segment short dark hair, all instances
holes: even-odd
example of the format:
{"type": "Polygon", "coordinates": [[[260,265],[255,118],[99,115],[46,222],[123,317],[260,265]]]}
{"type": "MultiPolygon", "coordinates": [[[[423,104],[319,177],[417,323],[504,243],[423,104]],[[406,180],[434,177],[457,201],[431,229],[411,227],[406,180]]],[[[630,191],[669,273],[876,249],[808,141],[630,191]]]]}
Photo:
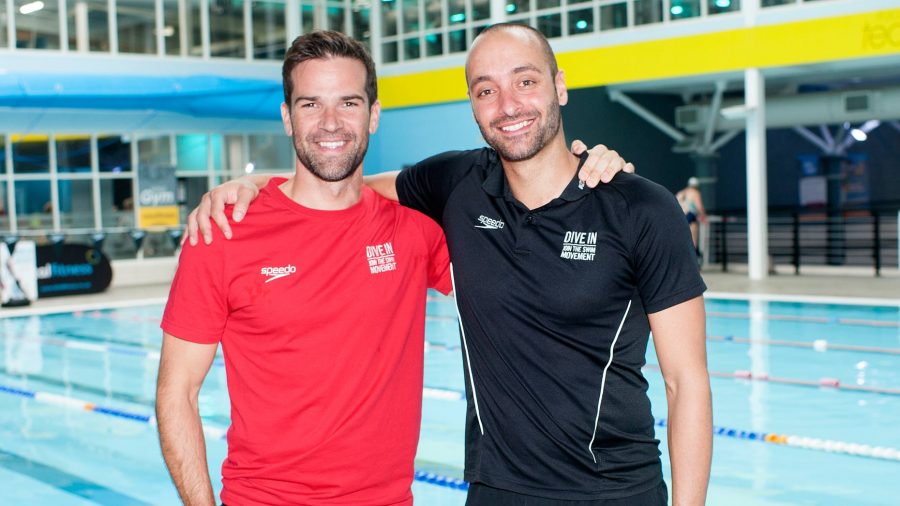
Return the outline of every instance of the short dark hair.
{"type": "Polygon", "coordinates": [[[551,73],[551,77],[555,78],[558,72],[558,64],[553,50],[544,34],[538,30],[528,25],[513,22],[495,23],[486,28],[479,33],[476,39],[495,31],[506,30],[516,30],[521,29],[533,36],[540,44],[551,73]]]}
{"type": "Polygon", "coordinates": [[[318,30],[296,37],[285,54],[282,70],[283,86],[286,104],[290,107],[293,84],[291,77],[292,72],[296,66],[308,60],[324,59],[340,57],[354,59],[363,63],[366,69],[366,81],[365,88],[370,108],[377,99],[377,78],[374,62],[366,49],[362,44],[348,36],[339,32],[327,30],[318,30]]]}

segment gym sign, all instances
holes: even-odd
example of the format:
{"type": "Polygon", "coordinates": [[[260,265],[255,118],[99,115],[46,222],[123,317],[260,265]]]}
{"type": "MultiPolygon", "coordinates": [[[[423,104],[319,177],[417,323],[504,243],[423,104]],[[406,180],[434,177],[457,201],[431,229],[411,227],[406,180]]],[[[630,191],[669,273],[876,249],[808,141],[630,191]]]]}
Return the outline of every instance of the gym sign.
{"type": "Polygon", "coordinates": [[[144,229],[158,227],[179,227],[179,210],[176,197],[177,183],[174,166],[148,166],[140,165],[138,173],[138,228],[144,229]]]}

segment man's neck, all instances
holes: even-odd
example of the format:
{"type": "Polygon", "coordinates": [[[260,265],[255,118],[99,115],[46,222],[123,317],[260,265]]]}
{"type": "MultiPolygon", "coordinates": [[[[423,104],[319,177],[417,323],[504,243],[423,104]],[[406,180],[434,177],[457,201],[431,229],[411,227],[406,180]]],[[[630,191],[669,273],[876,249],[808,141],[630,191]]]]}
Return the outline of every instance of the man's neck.
{"type": "Polygon", "coordinates": [[[560,196],[575,174],[580,160],[570,152],[565,144],[561,128],[559,134],[537,154],[530,159],[518,162],[502,160],[503,167],[512,195],[529,209],[535,209],[547,204],[554,199],[560,196]]]}
{"type": "Polygon", "coordinates": [[[343,180],[335,182],[325,181],[317,177],[304,167],[298,165],[294,176],[290,178],[279,186],[280,190],[297,203],[308,208],[327,211],[333,211],[347,209],[359,202],[363,186],[362,167],[358,168],[351,176],[343,180]]]}

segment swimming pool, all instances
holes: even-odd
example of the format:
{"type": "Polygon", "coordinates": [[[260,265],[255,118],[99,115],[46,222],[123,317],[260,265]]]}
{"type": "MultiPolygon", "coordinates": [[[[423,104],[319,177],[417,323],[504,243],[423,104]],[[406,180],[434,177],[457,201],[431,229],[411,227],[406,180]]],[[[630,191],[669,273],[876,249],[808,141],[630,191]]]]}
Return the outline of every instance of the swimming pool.
{"type": "MultiPolygon", "coordinates": [[[[900,494],[900,345],[900,317],[897,306],[867,306],[708,298],[709,366],[712,376],[716,432],[709,505],[893,505],[900,494]]],[[[0,504],[57,505],[178,504],[163,464],[151,418],[161,336],[158,328],[161,304],[0,319],[4,348],[0,383],[0,504]]],[[[464,402],[462,368],[453,300],[434,294],[428,302],[425,400],[414,490],[417,506],[457,506],[465,501],[462,481],[464,402]]],[[[222,359],[217,359],[200,394],[200,410],[206,432],[210,472],[218,494],[221,462],[227,450],[222,436],[230,421],[222,359]]],[[[668,480],[664,388],[651,344],[645,369],[668,480]]]]}

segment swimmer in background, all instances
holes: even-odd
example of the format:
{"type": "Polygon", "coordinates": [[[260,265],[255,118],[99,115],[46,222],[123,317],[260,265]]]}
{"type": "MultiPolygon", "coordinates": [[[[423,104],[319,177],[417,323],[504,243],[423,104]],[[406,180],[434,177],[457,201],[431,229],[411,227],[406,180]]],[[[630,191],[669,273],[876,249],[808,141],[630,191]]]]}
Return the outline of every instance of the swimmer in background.
{"type": "Polygon", "coordinates": [[[702,200],[702,196],[699,187],[699,179],[696,177],[690,177],[685,188],[676,193],[676,198],[680,205],[685,215],[689,225],[692,239],[695,250],[699,257],[700,253],[698,246],[699,236],[699,223],[707,223],[706,212],[702,200]]]}

